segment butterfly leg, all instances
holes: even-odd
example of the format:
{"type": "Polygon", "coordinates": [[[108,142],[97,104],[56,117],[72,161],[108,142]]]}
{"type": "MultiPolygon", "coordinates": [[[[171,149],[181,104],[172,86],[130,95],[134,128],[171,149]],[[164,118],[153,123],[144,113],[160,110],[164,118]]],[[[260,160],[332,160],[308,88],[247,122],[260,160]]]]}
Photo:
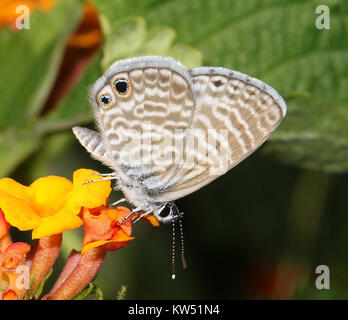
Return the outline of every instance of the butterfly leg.
{"type": "Polygon", "coordinates": [[[111,180],[115,180],[118,178],[115,176],[111,176],[113,177],[105,177],[91,180],[84,183],[82,184],[84,185],[94,182],[100,181],[111,180]]]}
{"type": "Polygon", "coordinates": [[[146,212],[141,215],[132,222],[135,223],[137,222],[144,217],[145,217],[153,212],[153,210],[146,212]]]}
{"type": "Polygon", "coordinates": [[[140,212],[144,210],[144,208],[136,208],[134,209],[124,218],[119,222],[116,224],[119,225],[122,223],[130,217],[135,214],[135,213],[140,212]]]}
{"type": "Polygon", "coordinates": [[[105,174],[101,173],[95,172],[90,174],[106,177],[112,176],[116,176],[116,175],[114,172],[110,173],[103,173],[105,174]]]}
{"type": "Polygon", "coordinates": [[[126,202],[127,201],[126,198],[122,198],[118,200],[119,201],[114,202],[108,206],[110,206],[110,207],[118,205],[120,203],[126,202]]]}

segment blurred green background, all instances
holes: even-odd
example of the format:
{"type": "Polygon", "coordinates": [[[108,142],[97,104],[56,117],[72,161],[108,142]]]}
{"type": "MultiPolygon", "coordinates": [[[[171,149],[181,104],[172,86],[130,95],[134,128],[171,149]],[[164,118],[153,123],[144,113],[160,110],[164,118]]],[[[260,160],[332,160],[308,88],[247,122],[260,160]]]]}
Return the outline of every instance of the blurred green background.
{"type": "MultiPolygon", "coordinates": [[[[108,255],[96,281],[108,299],[114,299],[122,284],[127,285],[126,299],[248,299],[252,298],[287,299],[348,299],[348,174],[348,3],[343,0],[312,1],[292,0],[94,0],[92,6],[78,0],[58,1],[51,10],[32,10],[29,30],[14,30],[13,24],[0,24],[0,175],[12,177],[26,185],[39,177],[54,174],[71,178],[74,170],[85,167],[104,172],[110,171],[91,158],[75,139],[71,131],[73,125],[94,126],[86,96],[87,87],[96,80],[113,61],[126,57],[151,54],[174,56],[188,67],[207,65],[228,67],[258,78],[274,87],[285,99],[288,105],[288,116],[265,145],[230,172],[197,192],[176,202],[184,212],[185,251],[189,269],[183,270],[177,258],[177,280],[171,281],[171,229],[164,225],[158,228],[142,223],[135,225],[133,233],[136,238],[127,248],[108,255]],[[315,286],[315,267],[322,264],[330,268],[330,290],[318,290],[315,286]],[[330,10],[330,30],[316,29],[316,6],[326,3],[330,10]]],[[[49,283],[54,281],[71,249],[81,249],[82,230],[65,232],[61,255],[49,283]]],[[[23,234],[12,230],[15,240],[23,238],[23,234]]],[[[111,200],[117,200],[122,195],[114,192],[111,200]]]]}

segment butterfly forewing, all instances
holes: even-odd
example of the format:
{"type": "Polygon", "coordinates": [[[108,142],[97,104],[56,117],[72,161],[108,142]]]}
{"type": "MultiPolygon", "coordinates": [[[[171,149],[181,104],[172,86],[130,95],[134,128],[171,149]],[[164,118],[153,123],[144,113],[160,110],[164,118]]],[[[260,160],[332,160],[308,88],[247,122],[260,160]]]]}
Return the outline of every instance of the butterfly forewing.
{"type": "MultiPolygon", "coordinates": [[[[114,150],[117,168],[123,172],[126,177],[145,184],[149,190],[163,189],[181,161],[184,149],[184,140],[192,121],[195,105],[189,75],[186,69],[173,59],[167,59],[162,62],[158,58],[154,61],[148,60],[145,65],[139,64],[137,60],[127,61],[127,66],[122,66],[120,63],[109,69],[110,77],[106,73],[104,86],[114,79],[124,79],[130,82],[130,93],[124,97],[117,97],[113,106],[105,110],[98,108],[99,126],[110,149],[114,150]],[[123,70],[118,73],[115,69],[123,70]]],[[[100,86],[98,82],[98,89],[94,88],[95,95],[100,86]]]]}

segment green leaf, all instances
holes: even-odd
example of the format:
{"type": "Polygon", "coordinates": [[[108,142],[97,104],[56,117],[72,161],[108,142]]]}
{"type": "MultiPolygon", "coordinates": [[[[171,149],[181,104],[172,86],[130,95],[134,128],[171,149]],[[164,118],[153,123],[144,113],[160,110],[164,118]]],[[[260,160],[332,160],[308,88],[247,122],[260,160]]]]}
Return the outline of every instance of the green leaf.
{"type": "Polygon", "coordinates": [[[102,291],[99,286],[95,285],[95,300],[104,300],[104,295],[102,291]]]}
{"type": "Polygon", "coordinates": [[[7,130],[0,133],[0,150],[1,154],[0,161],[0,176],[5,176],[15,168],[18,164],[26,159],[33,151],[39,147],[40,143],[40,139],[38,135],[35,131],[34,126],[22,127],[24,128],[19,129],[15,127],[9,127],[7,130]]]}
{"type": "Polygon", "coordinates": [[[46,131],[44,124],[38,121],[38,116],[44,104],[54,82],[67,39],[76,26],[81,13],[83,1],[79,0],[68,0],[58,3],[52,12],[44,13],[35,10],[30,17],[30,28],[14,32],[6,28],[0,32],[0,124],[0,172],[1,176],[7,175],[22,162],[40,146],[42,134],[46,131]]]}
{"type": "Polygon", "coordinates": [[[72,299],[75,300],[82,300],[86,298],[86,297],[94,292],[95,287],[94,283],[90,282],[92,283],[89,283],[88,287],[83,290],[74,298],[72,299]]]}
{"type": "Polygon", "coordinates": [[[112,63],[119,59],[138,55],[171,55],[177,58],[189,66],[197,66],[201,64],[202,56],[198,51],[186,45],[180,44],[173,44],[176,34],[174,30],[164,26],[157,26],[147,30],[145,22],[141,17],[132,17],[126,18],[111,24],[105,16],[101,15],[102,28],[105,34],[105,44],[103,48],[103,56],[97,55],[89,65],[84,73],[80,78],[70,94],[63,99],[53,111],[40,121],[40,131],[46,132],[54,132],[58,130],[70,129],[73,125],[80,125],[92,121],[93,117],[90,108],[87,103],[88,87],[96,81],[102,74],[103,70],[107,69],[112,63]]]}
{"type": "Polygon", "coordinates": [[[28,300],[30,298],[29,295],[30,292],[34,282],[35,282],[35,277],[33,276],[30,280],[29,287],[26,292],[22,300],[28,300]]]}
{"type": "Polygon", "coordinates": [[[89,122],[93,119],[92,113],[88,105],[88,87],[100,77],[102,73],[100,65],[101,63],[101,55],[99,54],[94,58],[93,58],[88,66],[77,82],[71,93],[62,99],[52,112],[51,112],[40,122],[45,132],[49,131],[53,132],[58,130],[71,129],[72,126],[89,122]]]}
{"type": "Polygon", "coordinates": [[[126,292],[127,294],[127,287],[128,286],[122,285],[117,295],[116,300],[124,300],[125,298],[126,292]]]}
{"type": "Polygon", "coordinates": [[[163,56],[167,54],[175,40],[176,34],[175,30],[172,29],[165,26],[156,26],[147,31],[145,42],[142,44],[142,48],[135,54],[139,55],[149,55],[154,54],[163,56]]]}
{"type": "Polygon", "coordinates": [[[173,56],[189,67],[197,66],[201,64],[202,60],[202,54],[197,50],[187,45],[177,43],[173,44],[177,33],[174,30],[163,25],[157,25],[148,29],[144,19],[141,17],[130,17],[122,19],[112,24],[106,16],[102,14],[101,18],[104,34],[105,32],[105,44],[103,49],[102,68],[104,71],[114,62],[122,58],[147,55],[152,55],[173,56]]]}
{"type": "Polygon", "coordinates": [[[47,274],[45,276],[41,282],[39,286],[36,290],[33,296],[34,296],[36,300],[37,299],[41,296],[44,286],[46,282],[49,278],[51,275],[53,271],[52,267],[47,274]]]}
{"type": "Polygon", "coordinates": [[[97,285],[92,282],[90,283],[89,283],[88,287],[81,291],[73,300],[81,300],[85,299],[90,295],[96,294],[95,295],[95,300],[103,300],[104,298],[104,296],[102,290],[97,285]]]}
{"type": "Polygon", "coordinates": [[[104,16],[101,21],[105,35],[105,43],[103,52],[104,54],[102,61],[102,65],[104,70],[105,70],[116,60],[122,57],[128,56],[139,49],[143,43],[145,39],[146,26],[145,22],[142,18],[138,17],[133,17],[118,21],[114,24],[110,24],[109,20],[104,16]]]}
{"type": "Polygon", "coordinates": [[[75,137],[73,135],[70,131],[63,131],[65,132],[60,132],[49,135],[43,138],[41,146],[30,159],[27,163],[26,177],[25,178],[29,181],[34,181],[38,177],[46,176],[52,174],[52,165],[51,165],[54,160],[60,159],[63,152],[70,146],[72,141],[75,141],[75,137]]]}
{"type": "Polygon", "coordinates": [[[0,91],[0,131],[11,125],[20,125],[26,121],[30,121],[37,116],[46,100],[55,78],[63,52],[67,38],[75,27],[81,12],[81,1],[73,0],[66,0],[68,1],[59,2],[54,10],[48,14],[37,11],[33,12],[30,18],[30,29],[25,29],[15,32],[5,28],[0,34],[0,75],[1,82],[0,91]],[[15,112],[8,112],[11,110],[15,110],[15,112]]]}
{"type": "Polygon", "coordinates": [[[183,44],[176,44],[168,51],[167,55],[174,57],[188,68],[191,68],[199,66],[202,64],[203,56],[200,51],[197,50],[187,45],[183,44]]]}

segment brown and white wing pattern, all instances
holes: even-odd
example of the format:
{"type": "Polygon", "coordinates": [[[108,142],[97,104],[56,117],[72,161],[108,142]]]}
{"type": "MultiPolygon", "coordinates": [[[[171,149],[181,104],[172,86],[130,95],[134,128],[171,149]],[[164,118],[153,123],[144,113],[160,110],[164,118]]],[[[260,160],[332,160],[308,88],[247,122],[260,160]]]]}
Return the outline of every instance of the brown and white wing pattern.
{"type": "Polygon", "coordinates": [[[102,95],[110,95],[114,100],[110,108],[102,108],[94,102],[94,106],[97,122],[107,150],[113,151],[114,168],[130,184],[135,181],[144,185],[148,191],[163,189],[181,161],[183,154],[183,148],[177,147],[182,145],[192,121],[195,106],[189,71],[178,62],[171,58],[155,57],[142,57],[118,61],[95,83],[91,90],[91,100],[95,101],[102,95]],[[129,82],[129,92],[125,95],[117,95],[112,87],[118,79],[129,82]]]}
{"type": "Polygon", "coordinates": [[[178,199],[201,188],[239,163],[263,144],[277,127],[286,114],[286,104],[282,97],[272,88],[259,80],[248,76],[239,72],[224,68],[200,67],[190,70],[196,106],[191,127],[186,139],[185,159],[171,181],[171,190],[162,196],[167,201],[178,199]]]}

